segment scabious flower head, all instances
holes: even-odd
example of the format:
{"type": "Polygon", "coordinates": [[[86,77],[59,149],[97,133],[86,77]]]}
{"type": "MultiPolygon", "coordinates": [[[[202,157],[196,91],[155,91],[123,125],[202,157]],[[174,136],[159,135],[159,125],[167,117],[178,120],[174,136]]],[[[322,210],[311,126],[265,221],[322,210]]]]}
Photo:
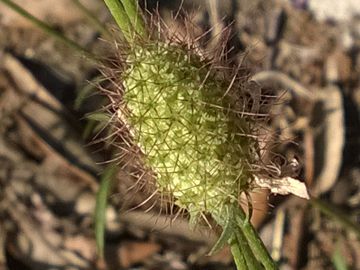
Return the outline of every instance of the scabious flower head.
{"type": "MultiPolygon", "coordinates": [[[[249,82],[240,74],[219,66],[217,61],[204,57],[196,51],[177,43],[151,40],[137,40],[127,48],[123,70],[120,75],[121,89],[117,106],[118,118],[122,125],[126,126],[129,134],[126,140],[129,152],[140,157],[141,161],[138,165],[143,172],[150,172],[156,183],[156,188],[158,192],[172,198],[175,205],[188,211],[195,221],[203,212],[212,214],[223,209],[224,205],[237,203],[240,194],[250,190],[254,172],[254,165],[259,162],[259,146],[255,132],[259,115],[251,109],[250,102],[255,103],[248,94],[250,89],[254,90],[254,84],[249,82]]],[[[138,177],[144,177],[150,173],[139,173],[138,177]]]]}
{"type": "MultiPolygon", "coordinates": [[[[266,168],[262,162],[260,145],[265,145],[258,137],[268,106],[263,106],[260,88],[254,83],[248,81],[248,74],[236,66],[231,66],[225,60],[224,53],[211,53],[196,46],[195,40],[188,37],[180,40],[165,35],[170,31],[163,31],[163,25],[157,21],[154,36],[137,11],[135,0],[104,0],[123,33],[126,45],[118,47],[121,51],[115,68],[110,68],[114,87],[113,91],[105,90],[111,101],[111,118],[116,123],[113,128],[116,137],[112,140],[119,149],[118,161],[136,179],[134,187],[144,187],[153,186],[156,190],[143,204],[147,202],[157,194],[164,198],[168,199],[181,210],[187,211],[190,215],[190,221],[196,223],[200,217],[211,217],[224,230],[211,251],[219,250],[225,243],[229,243],[238,269],[244,269],[244,264],[253,269],[261,269],[258,259],[268,270],[277,268],[237,201],[242,193],[248,194],[254,187],[253,183],[266,168]]],[[[220,52],[225,48],[220,45],[220,52]]]]}
{"type": "MultiPolygon", "coordinates": [[[[163,27],[162,21],[153,19],[150,24],[145,24],[141,16],[136,15],[135,1],[121,1],[122,4],[108,0],[107,3],[124,35],[126,46],[118,45],[120,51],[117,67],[113,72],[116,89],[109,95],[114,109],[118,136],[117,145],[121,147],[121,163],[129,168],[141,186],[153,185],[160,196],[168,199],[179,208],[186,210],[194,221],[205,214],[216,216],[228,205],[237,205],[241,193],[251,191],[255,174],[261,170],[260,145],[257,134],[261,115],[259,87],[248,80],[248,74],[236,66],[230,67],[225,60],[224,53],[210,52],[201,48],[190,35],[179,40],[163,27]]],[[[218,48],[221,52],[224,47],[221,43],[218,48]]]]}

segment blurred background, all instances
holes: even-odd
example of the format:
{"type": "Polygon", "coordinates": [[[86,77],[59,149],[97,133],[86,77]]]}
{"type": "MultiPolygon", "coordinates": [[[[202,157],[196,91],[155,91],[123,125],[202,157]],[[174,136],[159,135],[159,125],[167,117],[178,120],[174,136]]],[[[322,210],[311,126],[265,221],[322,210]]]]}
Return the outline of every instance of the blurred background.
{"type": "MultiPolygon", "coordinates": [[[[96,93],[96,85],[107,86],[102,81],[98,66],[82,55],[52,37],[0,1],[0,269],[158,269],[163,270],[208,269],[235,269],[229,250],[225,249],[212,256],[206,256],[216,238],[216,232],[202,224],[190,230],[186,216],[171,220],[156,205],[150,212],[140,208],[128,211],[146,198],[144,194],[132,194],[133,199],[130,204],[126,191],[132,183],[124,171],[120,173],[111,194],[106,214],[106,237],[105,262],[97,259],[93,220],[96,193],[99,187],[99,176],[111,152],[104,143],[95,144],[103,130],[86,117],[89,112],[97,110],[106,105],[106,99],[96,93]]],[[[188,31],[184,23],[184,17],[191,21],[193,36],[202,36],[199,46],[216,47],[225,29],[228,36],[229,61],[249,69],[252,79],[273,95],[280,97],[273,108],[269,129],[282,143],[273,147],[284,159],[297,161],[297,178],[306,184],[314,199],[309,201],[292,196],[273,196],[262,190],[252,194],[255,211],[252,220],[280,269],[360,269],[360,0],[216,0],[152,1],[141,1],[142,8],[158,12],[174,33],[188,31]]],[[[114,40],[118,33],[109,13],[102,0],[13,0],[21,7],[82,47],[106,59],[114,57],[117,53],[114,40]]]]}

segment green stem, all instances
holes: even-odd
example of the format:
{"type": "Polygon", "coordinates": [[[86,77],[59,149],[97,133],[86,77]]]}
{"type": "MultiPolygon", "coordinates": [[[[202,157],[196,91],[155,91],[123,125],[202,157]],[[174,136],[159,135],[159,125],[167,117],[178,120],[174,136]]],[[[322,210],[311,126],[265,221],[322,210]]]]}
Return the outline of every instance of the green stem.
{"type": "Polygon", "coordinates": [[[44,31],[46,33],[53,37],[75,51],[76,51],[87,58],[94,62],[99,63],[99,59],[98,57],[82,47],[82,46],[73,41],[69,39],[49,25],[43,22],[32,15],[11,0],[0,0],[2,2],[16,12],[44,31]]]}
{"type": "Polygon", "coordinates": [[[235,229],[235,233],[238,244],[246,261],[246,264],[249,270],[258,270],[262,269],[262,268],[255,256],[249,245],[248,241],[244,235],[242,229],[240,228],[236,230],[235,229]]]}
{"type": "Polygon", "coordinates": [[[273,270],[277,269],[277,265],[276,264],[271,257],[256,230],[254,229],[243,210],[239,207],[236,207],[235,212],[236,219],[248,242],[252,250],[257,257],[260,262],[264,265],[265,269],[269,270],[273,270]]]}
{"type": "Polygon", "coordinates": [[[236,266],[237,270],[248,270],[247,264],[245,259],[243,251],[242,252],[241,247],[238,243],[238,241],[235,236],[234,239],[231,240],[230,244],[231,252],[233,256],[236,266]]]}
{"type": "Polygon", "coordinates": [[[339,223],[345,228],[350,231],[354,232],[360,240],[360,226],[351,221],[350,219],[338,210],[337,211],[336,207],[331,205],[327,202],[326,203],[319,199],[315,198],[311,198],[310,202],[312,206],[316,207],[323,213],[329,217],[333,219],[339,223]]]}
{"type": "Polygon", "coordinates": [[[145,34],[145,26],[143,18],[141,16],[138,4],[136,0],[121,0],[121,1],[130,21],[132,24],[134,28],[136,34],[142,36],[145,34]]]}
{"type": "Polygon", "coordinates": [[[133,39],[131,34],[132,30],[132,26],[128,16],[127,15],[123,5],[120,1],[121,0],[104,0],[105,3],[113,17],[123,34],[127,42],[131,43],[133,39]]]}
{"type": "Polygon", "coordinates": [[[100,258],[104,258],[105,229],[106,225],[106,215],[107,199],[109,191],[111,187],[111,183],[112,183],[118,170],[116,165],[109,165],[104,171],[102,175],[99,190],[96,197],[95,221],[95,230],[97,249],[98,254],[100,258]]]}
{"type": "Polygon", "coordinates": [[[88,9],[78,0],[72,0],[74,4],[78,7],[79,10],[83,12],[86,17],[89,21],[91,23],[96,27],[103,36],[109,39],[111,39],[111,34],[107,28],[103,25],[103,23],[99,21],[97,17],[88,9]]]}
{"type": "Polygon", "coordinates": [[[265,268],[267,270],[272,270],[277,269],[277,266],[269,254],[258,234],[252,226],[246,215],[240,207],[236,204],[227,206],[220,210],[212,213],[212,216],[217,223],[224,229],[219,239],[213,248],[211,253],[218,251],[224,244],[226,242],[230,244],[231,250],[238,270],[246,269],[257,270],[262,268],[261,263],[265,268]]]}

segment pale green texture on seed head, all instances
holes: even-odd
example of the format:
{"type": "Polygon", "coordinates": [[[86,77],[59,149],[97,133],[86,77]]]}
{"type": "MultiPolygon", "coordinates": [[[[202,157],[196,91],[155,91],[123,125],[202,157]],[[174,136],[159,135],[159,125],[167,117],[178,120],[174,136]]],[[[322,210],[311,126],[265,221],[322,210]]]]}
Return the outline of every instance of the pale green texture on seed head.
{"type": "Polygon", "coordinates": [[[159,44],[135,49],[129,57],[129,66],[123,78],[125,88],[124,101],[130,113],[127,119],[133,130],[135,143],[139,146],[145,155],[145,164],[155,172],[159,191],[171,194],[179,207],[187,209],[191,215],[196,216],[202,212],[213,213],[222,208],[225,204],[236,201],[240,192],[246,188],[251,180],[249,169],[249,165],[254,147],[254,140],[242,135],[248,133],[250,123],[241,117],[239,113],[233,111],[232,97],[225,95],[229,82],[221,81],[216,75],[200,57],[175,46],[159,44]]]}

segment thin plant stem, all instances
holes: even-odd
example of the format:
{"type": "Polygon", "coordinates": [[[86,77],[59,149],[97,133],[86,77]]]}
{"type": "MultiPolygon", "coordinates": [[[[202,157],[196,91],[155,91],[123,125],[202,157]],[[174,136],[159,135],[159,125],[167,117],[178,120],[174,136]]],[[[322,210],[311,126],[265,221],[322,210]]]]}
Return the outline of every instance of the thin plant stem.
{"type": "Polygon", "coordinates": [[[11,0],[0,0],[0,2],[2,2],[14,11],[18,13],[20,15],[25,18],[38,27],[46,33],[67,46],[85,57],[93,62],[98,63],[100,62],[98,57],[89,51],[87,50],[77,43],[73,41],[54,29],[53,27],[38,19],[29,13],[11,0]]]}
{"type": "Polygon", "coordinates": [[[342,225],[345,228],[350,231],[351,231],[356,234],[356,235],[360,240],[360,226],[351,221],[349,218],[338,210],[337,210],[335,206],[328,205],[330,204],[328,203],[316,198],[311,198],[310,202],[312,206],[318,208],[322,213],[331,218],[342,225]]]}
{"type": "Polygon", "coordinates": [[[111,35],[110,31],[106,28],[102,22],[98,20],[98,18],[87,8],[78,0],[72,0],[74,4],[78,7],[79,10],[83,12],[83,13],[89,21],[91,23],[96,27],[103,36],[109,39],[111,39],[111,35]]]}
{"type": "Polygon", "coordinates": [[[120,1],[121,0],[104,0],[105,3],[113,17],[123,34],[126,41],[130,43],[132,42],[132,33],[131,35],[132,28],[131,23],[128,16],[127,15],[123,5],[120,1]]]}
{"type": "Polygon", "coordinates": [[[274,270],[278,268],[276,264],[270,255],[261,239],[259,235],[250,222],[243,210],[239,207],[237,207],[236,210],[237,216],[236,214],[238,225],[239,225],[247,240],[251,248],[256,255],[258,259],[264,266],[266,270],[274,270]]]}
{"type": "Polygon", "coordinates": [[[277,266],[269,254],[258,234],[252,226],[243,210],[237,205],[228,206],[221,210],[211,215],[217,223],[224,229],[218,241],[210,253],[218,251],[223,245],[225,241],[230,244],[232,254],[238,270],[247,269],[255,270],[259,269],[263,269],[262,264],[266,270],[272,270],[277,269],[277,266]],[[246,268],[244,265],[245,262],[246,268]]]}
{"type": "Polygon", "coordinates": [[[99,189],[96,196],[95,222],[95,232],[97,248],[98,255],[100,258],[104,258],[105,232],[106,222],[106,210],[108,198],[109,191],[114,180],[116,174],[118,170],[116,165],[109,165],[104,171],[101,177],[101,181],[99,189]]]}
{"type": "Polygon", "coordinates": [[[235,229],[235,233],[238,244],[241,248],[242,252],[246,262],[246,264],[249,270],[258,270],[262,269],[254,254],[249,245],[248,241],[244,235],[241,228],[237,229],[235,229]]]}
{"type": "Polygon", "coordinates": [[[136,0],[121,0],[121,1],[130,21],[132,24],[136,34],[142,36],[145,34],[145,26],[144,21],[139,11],[139,7],[136,0]]]}
{"type": "Polygon", "coordinates": [[[247,264],[245,259],[243,251],[241,249],[241,245],[240,247],[236,238],[234,238],[230,243],[230,247],[236,266],[237,270],[248,270],[247,264]]]}

